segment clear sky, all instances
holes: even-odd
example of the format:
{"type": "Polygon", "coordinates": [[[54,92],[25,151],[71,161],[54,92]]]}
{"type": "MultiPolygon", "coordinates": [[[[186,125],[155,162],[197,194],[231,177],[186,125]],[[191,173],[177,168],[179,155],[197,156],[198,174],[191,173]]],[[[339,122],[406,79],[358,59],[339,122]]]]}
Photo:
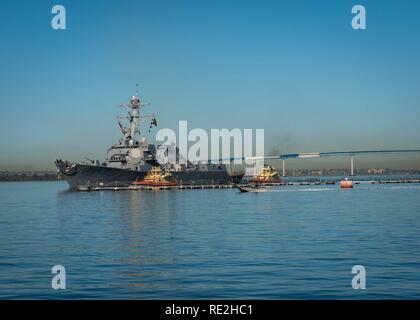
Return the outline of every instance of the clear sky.
{"type": "MultiPolygon", "coordinates": [[[[283,1],[205,0],[193,1],[95,1],[91,0],[23,1],[1,0],[0,8],[0,170],[27,169],[53,169],[53,160],[58,157],[78,161],[86,157],[104,160],[107,148],[119,138],[120,134],[114,117],[122,111],[117,105],[125,102],[135,92],[135,83],[140,82],[141,96],[152,105],[145,110],[157,113],[160,127],[177,128],[178,120],[188,120],[189,128],[265,128],[266,153],[310,152],[391,148],[420,148],[420,1],[365,0],[361,1],[283,1]],[[367,9],[367,30],[356,31],[351,28],[351,7],[362,3],[367,9]],[[67,12],[67,30],[59,31],[51,29],[51,7],[56,4],[64,5],[67,12]]],[[[420,167],[420,155],[362,160],[363,165],[374,167],[420,167]]],[[[343,167],[344,160],[329,160],[303,163],[309,167],[332,166],[343,167]]]]}

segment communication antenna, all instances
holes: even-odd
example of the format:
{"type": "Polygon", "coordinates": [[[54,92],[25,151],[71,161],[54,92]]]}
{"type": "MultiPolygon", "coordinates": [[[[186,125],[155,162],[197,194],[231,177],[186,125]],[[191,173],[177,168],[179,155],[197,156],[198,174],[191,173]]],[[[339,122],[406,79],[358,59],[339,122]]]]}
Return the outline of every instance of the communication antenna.
{"type": "Polygon", "coordinates": [[[139,85],[140,84],[136,83],[136,97],[140,96],[139,95],[139,85]]]}

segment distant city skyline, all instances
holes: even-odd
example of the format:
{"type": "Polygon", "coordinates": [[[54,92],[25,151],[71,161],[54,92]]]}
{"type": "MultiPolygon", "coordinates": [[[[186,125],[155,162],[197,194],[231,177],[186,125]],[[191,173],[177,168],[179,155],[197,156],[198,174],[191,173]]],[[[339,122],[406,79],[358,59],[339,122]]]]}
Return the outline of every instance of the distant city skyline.
{"type": "MultiPolygon", "coordinates": [[[[0,57],[2,64],[0,75],[0,170],[54,170],[53,161],[57,158],[73,160],[96,159],[104,161],[107,149],[121,137],[114,117],[124,111],[116,106],[126,102],[135,92],[135,84],[140,83],[140,96],[152,105],[145,107],[145,113],[156,113],[159,126],[176,129],[179,120],[188,120],[190,128],[240,128],[265,129],[266,154],[283,153],[378,149],[420,149],[420,143],[420,93],[419,89],[420,59],[420,3],[412,1],[321,1],[77,1],[59,1],[66,9],[67,30],[51,29],[51,8],[57,3],[50,1],[2,1],[0,13],[0,57]],[[353,30],[351,8],[356,4],[365,5],[367,13],[367,30],[353,30]]],[[[420,155],[392,155],[356,158],[356,168],[420,168],[420,155]]],[[[349,158],[288,160],[286,168],[344,168],[349,166],[349,158]]],[[[154,133],[147,134],[152,141],[154,133]]]]}

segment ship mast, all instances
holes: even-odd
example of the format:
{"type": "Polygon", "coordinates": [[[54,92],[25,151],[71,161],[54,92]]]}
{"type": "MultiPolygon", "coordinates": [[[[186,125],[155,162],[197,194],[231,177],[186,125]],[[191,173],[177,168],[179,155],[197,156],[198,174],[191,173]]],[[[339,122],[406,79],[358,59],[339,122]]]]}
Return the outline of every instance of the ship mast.
{"type": "Polygon", "coordinates": [[[138,91],[137,89],[136,94],[136,95],[132,97],[130,101],[130,105],[131,109],[129,113],[130,127],[130,136],[129,145],[133,145],[135,136],[138,131],[138,124],[139,114],[140,100],[138,97],[138,91]]]}
{"type": "Polygon", "coordinates": [[[136,93],[130,100],[129,104],[121,105],[119,106],[129,108],[128,117],[126,117],[129,121],[129,125],[126,129],[118,120],[118,124],[125,138],[125,143],[133,146],[135,142],[135,137],[138,132],[140,134],[139,128],[138,130],[139,119],[143,119],[147,118],[151,119],[149,130],[154,126],[157,126],[157,121],[155,115],[149,116],[140,116],[140,111],[139,113],[140,108],[145,106],[145,104],[141,103],[139,96],[138,88],[138,84],[136,84],[136,93]]]}

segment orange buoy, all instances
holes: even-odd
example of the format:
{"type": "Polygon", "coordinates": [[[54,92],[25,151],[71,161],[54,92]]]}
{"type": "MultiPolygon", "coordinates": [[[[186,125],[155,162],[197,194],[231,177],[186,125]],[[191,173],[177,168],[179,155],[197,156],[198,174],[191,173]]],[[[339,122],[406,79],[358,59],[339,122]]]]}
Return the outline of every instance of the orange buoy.
{"type": "Polygon", "coordinates": [[[343,189],[349,189],[353,188],[353,182],[347,178],[346,178],[340,182],[340,187],[343,189]]]}

